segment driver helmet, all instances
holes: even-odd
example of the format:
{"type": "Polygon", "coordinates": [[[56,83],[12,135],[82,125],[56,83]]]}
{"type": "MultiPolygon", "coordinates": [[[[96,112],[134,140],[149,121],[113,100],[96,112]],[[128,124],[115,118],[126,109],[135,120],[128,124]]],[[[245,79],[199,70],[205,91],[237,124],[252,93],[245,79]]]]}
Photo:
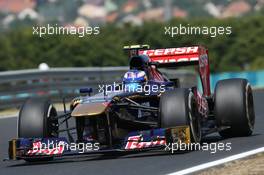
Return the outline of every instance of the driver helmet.
{"type": "Polygon", "coordinates": [[[123,78],[123,84],[125,85],[125,89],[126,91],[129,87],[130,91],[132,88],[134,91],[136,87],[137,89],[140,85],[142,86],[146,83],[147,79],[147,76],[145,72],[140,70],[131,70],[127,72],[126,72],[123,78]]]}

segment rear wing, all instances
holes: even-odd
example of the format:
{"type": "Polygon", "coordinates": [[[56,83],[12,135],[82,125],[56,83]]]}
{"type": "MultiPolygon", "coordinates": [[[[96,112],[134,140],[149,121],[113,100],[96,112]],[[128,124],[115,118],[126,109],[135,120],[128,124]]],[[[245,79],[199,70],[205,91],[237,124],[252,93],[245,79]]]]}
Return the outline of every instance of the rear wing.
{"type": "Polygon", "coordinates": [[[194,65],[198,65],[198,69],[201,81],[203,88],[203,94],[208,97],[211,95],[210,82],[210,71],[208,55],[208,50],[206,49],[202,46],[194,46],[192,47],[170,48],[161,49],[149,50],[139,50],[138,54],[144,54],[149,56],[151,64],[152,63],[158,63],[157,66],[160,67],[174,67],[183,66],[194,65]]]}
{"type": "Polygon", "coordinates": [[[160,49],[156,49],[152,50],[153,49],[143,50],[139,50],[138,54],[148,55],[151,63],[158,63],[158,67],[175,67],[180,66],[197,65],[199,64],[199,60],[205,58],[203,57],[207,57],[207,51],[204,47],[200,46],[195,46],[191,47],[171,48],[160,49]]]}
{"type": "Polygon", "coordinates": [[[124,46],[123,49],[124,51],[128,51],[129,55],[129,59],[130,58],[134,56],[138,55],[140,50],[148,49],[151,47],[148,45],[133,45],[129,46],[124,46]]]}
{"type": "Polygon", "coordinates": [[[158,67],[174,67],[183,66],[194,65],[198,65],[198,70],[203,88],[203,94],[208,97],[211,95],[210,82],[210,69],[208,55],[208,50],[202,46],[183,47],[177,48],[154,49],[150,49],[149,50],[148,45],[136,45],[132,46],[128,46],[123,49],[130,51],[130,56],[139,55],[147,55],[150,59],[150,64],[154,64],[158,67]]]}
{"type": "Polygon", "coordinates": [[[208,51],[205,47],[201,46],[184,47],[176,48],[154,49],[149,49],[149,45],[134,45],[132,46],[126,46],[125,45],[124,50],[129,51],[129,56],[142,55],[147,55],[150,59],[150,64],[154,64],[158,67],[174,67],[183,66],[194,65],[198,65],[198,70],[200,77],[203,89],[203,94],[208,97],[211,96],[210,81],[210,69],[208,55],[208,51]]]}

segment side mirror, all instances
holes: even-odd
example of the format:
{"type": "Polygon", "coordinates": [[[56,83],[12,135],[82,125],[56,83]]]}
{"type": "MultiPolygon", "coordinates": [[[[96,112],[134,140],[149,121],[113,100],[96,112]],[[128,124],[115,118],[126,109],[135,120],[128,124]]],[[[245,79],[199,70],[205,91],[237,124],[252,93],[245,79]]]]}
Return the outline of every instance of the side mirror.
{"type": "Polygon", "coordinates": [[[93,89],[91,88],[82,88],[78,91],[82,94],[89,94],[89,97],[93,91],[93,89]]]}

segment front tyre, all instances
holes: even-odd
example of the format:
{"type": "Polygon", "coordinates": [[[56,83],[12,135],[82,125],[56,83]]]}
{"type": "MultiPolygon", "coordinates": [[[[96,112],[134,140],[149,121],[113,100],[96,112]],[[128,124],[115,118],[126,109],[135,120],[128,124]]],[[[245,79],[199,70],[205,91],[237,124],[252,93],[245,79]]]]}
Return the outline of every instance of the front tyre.
{"type": "Polygon", "coordinates": [[[19,113],[18,126],[18,137],[23,138],[38,138],[53,137],[57,137],[58,135],[58,120],[55,119],[56,115],[57,117],[57,112],[53,105],[51,104],[49,100],[39,99],[28,99],[22,107],[19,113]]]}
{"type": "MultiPolygon", "coordinates": [[[[21,138],[39,138],[54,137],[58,137],[58,119],[54,118],[58,115],[56,110],[50,102],[49,100],[37,99],[28,99],[22,107],[19,113],[18,124],[18,137],[21,138]]],[[[28,162],[48,161],[53,159],[53,157],[46,157],[44,158],[25,158],[24,160],[28,162]]]]}
{"type": "Polygon", "coordinates": [[[163,93],[160,99],[159,118],[160,127],[165,128],[180,126],[184,126],[185,125],[190,126],[191,136],[191,141],[197,143],[201,142],[201,127],[200,118],[198,112],[195,98],[193,93],[188,89],[183,88],[179,88],[172,91],[167,91],[163,93]]]}

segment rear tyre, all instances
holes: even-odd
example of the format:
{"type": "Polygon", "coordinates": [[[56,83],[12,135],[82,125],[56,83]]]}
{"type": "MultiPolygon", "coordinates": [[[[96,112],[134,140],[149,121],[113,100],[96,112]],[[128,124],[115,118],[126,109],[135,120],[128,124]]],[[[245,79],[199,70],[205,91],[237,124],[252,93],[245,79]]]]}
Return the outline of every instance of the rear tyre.
{"type": "Polygon", "coordinates": [[[197,143],[201,142],[201,135],[202,137],[201,130],[200,118],[197,111],[197,107],[195,98],[192,92],[188,89],[187,89],[182,88],[171,91],[167,91],[163,93],[160,99],[159,119],[160,127],[165,128],[187,125],[190,126],[191,136],[191,141],[197,143]]]}
{"type": "MultiPolygon", "coordinates": [[[[58,137],[58,120],[54,119],[57,115],[57,111],[49,101],[50,100],[32,99],[28,99],[22,107],[19,114],[18,125],[18,137],[21,138],[39,138],[54,137],[58,137]]],[[[52,156],[47,158],[33,158],[25,159],[25,160],[30,162],[52,160],[52,156]]]]}
{"type": "Polygon", "coordinates": [[[215,89],[215,111],[216,123],[219,129],[222,129],[219,127],[230,127],[224,130],[220,130],[219,133],[222,137],[226,138],[230,137],[249,136],[252,134],[254,127],[255,119],[254,106],[252,90],[250,85],[246,79],[230,79],[224,80],[218,82],[215,89]]]}

